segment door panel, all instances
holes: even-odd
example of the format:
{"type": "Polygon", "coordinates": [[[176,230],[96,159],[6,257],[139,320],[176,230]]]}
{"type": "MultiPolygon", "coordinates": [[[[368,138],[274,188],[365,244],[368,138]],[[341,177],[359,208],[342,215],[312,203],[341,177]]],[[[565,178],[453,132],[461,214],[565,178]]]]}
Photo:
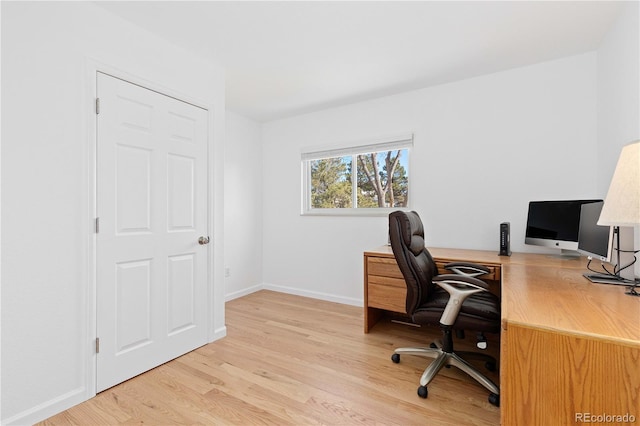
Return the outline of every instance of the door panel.
{"type": "Polygon", "coordinates": [[[195,271],[195,256],[191,254],[170,257],[169,262],[169,281],[168,285],[170,296],[168,331],[170,335],[184,331],[194,326],[194,309],[195,271]]]}
{"type": "Polygon", "coordinates": [[[118,234],[133,232],[151,232],[150,216],[151,212],[151,159],[152,150],[123,145],[116,145],[116,152],[116,226],[118,234]]]}
{"type": "Polygon", "coordinates": [[[184,102],[98,72],[97,82],[100,111],[97,124],[97,207],[100,225],[96,246],[97,266],[97,334],[100,340],[100,351],[97,357],[97,391],[105,389],[198,347],[206,343],[207,310],[208,246],[198,244],[198,237],[207,235],[207,111],[184,102]]]}
{"type": "Polygon", "coordinates": [[[125,262],[117,264],[116,301],[117,310],[114,315],[117,326],[116,333],[116,348],[117,354],[121,354],[132,349],[151,343],[151,276],[152,262],[149,258],[141,261],[125,262]]]}
{"type": "Polygon", "coordinates": [[[188,230],[193,230],[195,221],[195,159],[171,154],[168,158],[168,193],[169,197],[168,202],[169,231],[188,230]]]}

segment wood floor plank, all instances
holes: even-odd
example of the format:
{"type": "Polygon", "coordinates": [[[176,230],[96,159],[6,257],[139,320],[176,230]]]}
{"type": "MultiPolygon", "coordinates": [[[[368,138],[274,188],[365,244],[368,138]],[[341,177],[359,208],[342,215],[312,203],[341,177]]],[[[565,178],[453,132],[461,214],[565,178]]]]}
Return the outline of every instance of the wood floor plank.
{"type": "MultiPolygon", "coordinates": [[[[455,368],[444,369],[429,386],[429,398],[423,399],[416,394],[419,378],[430,359],[404,355],[399,365],[389,360],[394,348],[405,346],[426,346],[440,335],[438,328],[416,328],[383,320],[367,334],[362,333],[363,312],[361,308],[269,291],[260,291],[226,303],[227,336],[101,393],[94,398],[44,421],[41,425],[146,424],[156,425],[203,424],[330,425],[334,424],[383,425],[499,425],[499,409],[487,403],[487,391],[455,368]]],[[[463,340],[456,339],[456,350],[474,350],[472,335],[463,340]]],[[[498,356],[499,343],[490,336],[490,355],[498,356]]],[[[487,373],[494,381],[498,382],[498,373],[487,373]]]]}

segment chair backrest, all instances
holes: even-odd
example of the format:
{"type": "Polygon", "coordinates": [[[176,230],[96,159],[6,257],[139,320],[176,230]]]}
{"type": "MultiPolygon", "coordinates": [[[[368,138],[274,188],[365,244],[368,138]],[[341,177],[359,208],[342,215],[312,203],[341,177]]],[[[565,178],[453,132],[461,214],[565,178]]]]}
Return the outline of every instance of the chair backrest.
{"type": "Polygon", "coordinates": [[[426,301],[433,286],[432,278],[438,274],[437,267],[431,255],[425,247],[424,232],[422,221],[416,212],[394,211],[389,216],[389,234],[391,246],[396,260],[405,280],[407,288],[406,305],[407,314],[412,315],[417,307],[426,301]]]}

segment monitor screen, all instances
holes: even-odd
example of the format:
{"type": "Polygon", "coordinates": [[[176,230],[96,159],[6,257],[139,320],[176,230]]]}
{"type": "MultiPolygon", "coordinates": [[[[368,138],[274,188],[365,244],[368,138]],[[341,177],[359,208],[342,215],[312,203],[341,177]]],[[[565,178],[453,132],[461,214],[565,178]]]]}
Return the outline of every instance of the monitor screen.
{"type": "Polygon", "coordinates": [[[559,249],[577,251],[580,222],[581,208],[583,204],[588,204],[596,202],[601,202],[602,200],[592,199],[594,200],[571,200],[549,201],[533,201],[529,203],[525,240],[526,244],[557,248],[559,249]]]}
{"type": "Polygon", "coordinates": [[[578,244],[578,251],[583,254],[604,261],[609,261],[611,256],[613,228],[609,226],[601,226],[597,224],[603,204],[603,202],[598,202],[594,203],[581,205],[581,211],[578,244]]]}

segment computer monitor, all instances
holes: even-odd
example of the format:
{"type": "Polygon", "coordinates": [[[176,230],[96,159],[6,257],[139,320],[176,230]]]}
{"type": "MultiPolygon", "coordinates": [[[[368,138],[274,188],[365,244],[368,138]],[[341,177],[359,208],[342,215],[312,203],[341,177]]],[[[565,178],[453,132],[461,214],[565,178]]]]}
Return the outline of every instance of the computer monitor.
{"type": "Polygon", "coordinates": [[[582,254],[608,263],[611,259],[613,236],[613,227],[597,225],[601,210],[604,202],[596,202],[581,205],[581,211],[578,242],[578,251],[582,254]]]}
{"type": "Polygon", "coordinates": [[[525,244],[562,249],[562,255],[579,257],[578,246],[578,240],[580,224],[581,209],[582,205],[603,201],[599,199],[591,199],[589,200],[531,201],[529,204],[526,229],[525,244]]]}

